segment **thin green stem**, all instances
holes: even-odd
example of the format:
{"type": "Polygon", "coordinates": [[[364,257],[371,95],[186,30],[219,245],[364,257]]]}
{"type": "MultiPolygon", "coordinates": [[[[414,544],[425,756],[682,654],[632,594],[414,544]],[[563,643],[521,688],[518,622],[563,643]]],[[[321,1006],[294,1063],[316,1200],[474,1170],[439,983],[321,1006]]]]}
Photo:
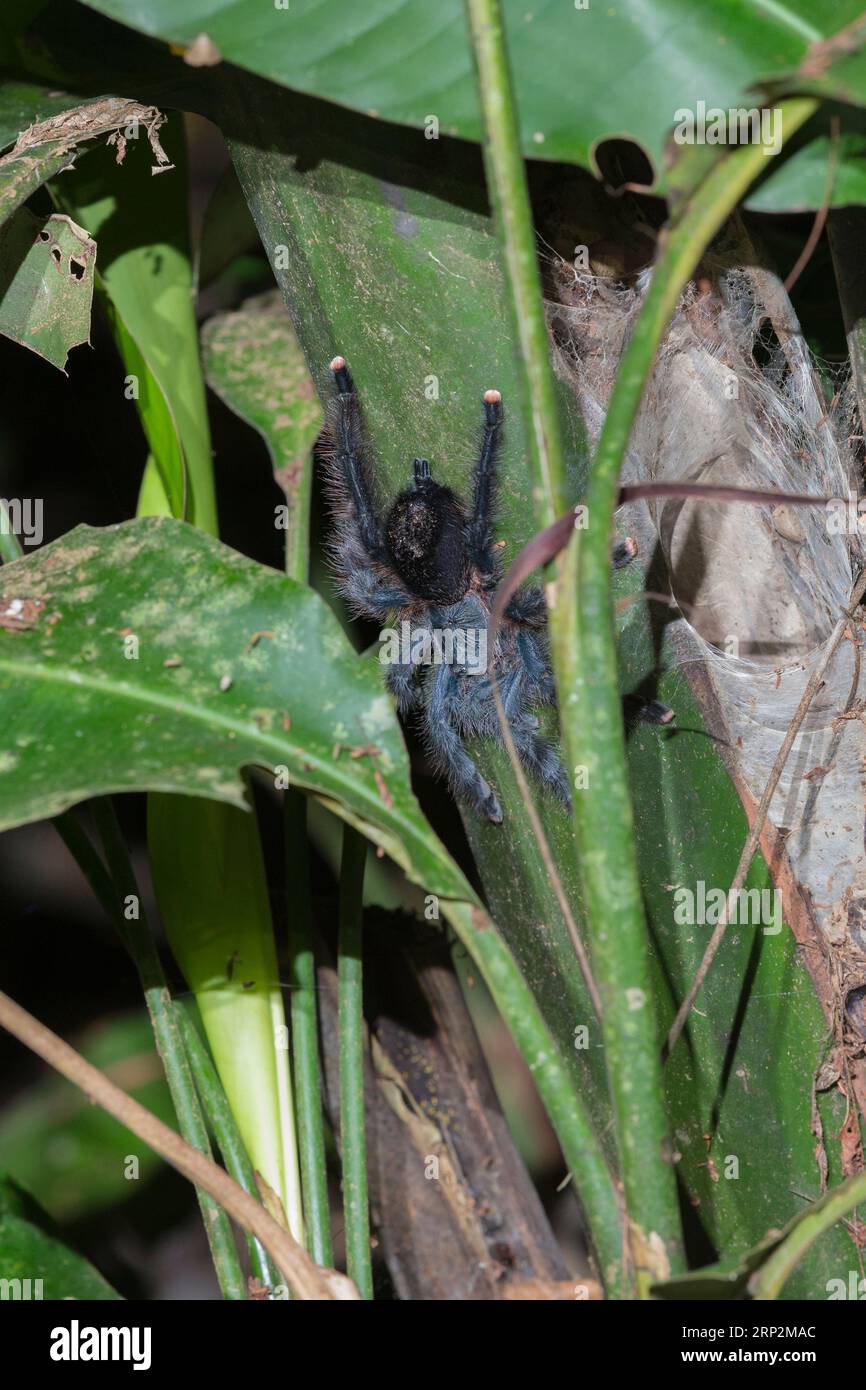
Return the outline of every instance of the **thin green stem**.
{"type": "MultiPolygon", "coordinates": [[[[569,563],[577,566],[580,607],[577,643],[566,649],[556,642],[555,654],[568,761],[586,767],[586,788],[575,797],[577,839],[589,913],[593,963],[602,996],[606,1060],[617,1118],[617,1135],[627,1210],[643,1251],[652,1232],[663,1237],[671,1272],[683,1268],[673,1169],[667,1156],[663,1087],[628,780],[611,602],[609,544],[622,460],[656,351],[688,277],[693,273],[705,248],[758,174],[767,167],[767,155],[762,146],[743,146],[722,158],[693,196],[675,225],[661,234],[654,277],[620,366],[590,477],[587,499],[589,525],[569,563]]],[[[781,107],[786,140],[816,108],[813,101],[791,101],[781,107]]],[[[646,1293],[653,1271],[642,1272],[638,1259],[638,1292],[646,1293]]]]}
{"type": "MultiPolygon", "coordinates": [[[[522,382],[530,443],[529,460],[537,529],[544,529],[566,510],[565,470],[529,195],[521,149],[499,0],[465,0],[479,83],[479,96],[484,117],[487,182],[502,241],[518,349],[518,374],[522,382]]],[[[554,1120],[573,1169],[588,1217],[608,1288],[621,1294],[627,1291],[623,1270],[621,1216],[611,1176],[579,1101],[556,1068],[546,1083],[558,1120],[554,1120]]],[[[551,645],[559,691],[570,671],[557,657],[574,649],[577,624],[577,597],[573,559],[567,552],[556,563],[555,605],[550,610],[551,645]]],[[[679,1232],[675,1195],[671,1178],[671,1200],[664,1229],[679,1232]]],[[[514,1011],[515,982],[508,983],[513,1006],[507,1021],[522,1019],[520,1010],[514,1011]]],[[[660,1091],[652,1099],[664,1121],[660,1091]]]]}
{"type": "Polygon", "coordinates": [[[866,1174],[860,1172],[819,1199],[793,1223],[780,1243],[750,1280],[749,1288],[753,1298],[759,1300],[772,1300],[778,1297],[785,1283],[809,1249],[822,1234],[862,1203],[866,1203],[866,1174]]]}
{"type": "Polygon", "coordinates": [[[535,513],[539,530],[548,526],[567,509],[565,474],[554,381],[549,362],[547,333],[530,202],[522,155],[499,0],[466,0],[467,17],[478,75],[479,93],[484,120],[485,155],[488,189],[499,226],[507,272],[517,342],[524,409],[529,425],[529,464],[534,486],[535,513]]]}
{"type": "Polygon", "coordinates": [[[366,840],[350,826],[344,825],[341,869],[338,948],[338,995],[341,1145],[344,1218],[348,1273],[365,1300],[373,1298],[366,1163],[364,1085],[364,1041],[362,947],[362,898],[366,848],[366,840]]]}
{"type": "MultiPolygon", "coordinates": [[[[93,801],[94,815],[104,849],[113,892],[114,909],[111,915],[138,971],[153,1029],[158,1052],[162,1061],[182,1135],[190,1144],[208,1157],[212,1156],[205,1120],[200,1106],[191,1068],[182,1040],[171,996],[148,924],[141,907],[141,900],[133,868],[110,797],[93,801]]],[[[229,1218],[213,1197],[197,1186],[196,1190],[217,1276],[224,1298],[243,1301],[247,1293],[229,1218]]],[[[87,855],[86,862],[92,871],[92,860],[87,855]]]]}
{"type": "MultiPolygon", "coordinates": [[[[307,798],[301,793],[288,789],[284,795],[283,816],[286,880],[288,891],[288,940],[293,1079],[303,1202],[309,1252],[317,1263],[328,1266],[333,1262],[323,1116],[321,1072],[318,1043],[318,1005],[310,883],[309,845],[307,821],[307,798]]],[[[285,552],[285,572],[300,583],[308,583],[309,555],[309,513],[312,488],[312,453],[303,462],[293,492],[285,552]]]]}
{"type": "MultiPolygon", "coordinates": [[[[197,1090],[227,1170],[240,1187],[256,1200],[260,1200],[253,1167],[245,1148],[210,1054],[191,1015],[189,1005],[176,1000],[174,1007],[186,1053],[195,1078],[197,1090]]],[[[266,1251],[256,1236],[246,1232],[252,1274],[264,1285],[271,1287],[282,1282],[282,1277],[271,1263],[266,1251]]]]}
{"type": "Polygon", "coordinates": [[[301,793],[289,790],[284,795],[285,856],[289,909],[290,997],[294,1087],[305,1223],[310,1253],[318,1264],[329,1267],[333,1261],[325,1147],[322,1117],[322,1094],[318,1043],[316,977],[309,871],[309,847],[307,831],[307,798],[301,793]]]}

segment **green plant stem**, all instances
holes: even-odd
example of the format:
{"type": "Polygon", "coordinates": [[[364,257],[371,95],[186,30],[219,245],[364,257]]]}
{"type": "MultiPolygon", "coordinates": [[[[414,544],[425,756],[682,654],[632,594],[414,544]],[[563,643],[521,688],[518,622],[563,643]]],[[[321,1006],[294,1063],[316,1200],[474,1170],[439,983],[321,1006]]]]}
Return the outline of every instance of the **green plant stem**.
{"type": "Polygon", "coordinates": [[[310,1253],[318,1264],[330,1266],[333,1258],[324,1135],[322,1120],[322,1097],[318,1042],[316,977],[309,872],[309,848],[307,830],[307,798],[301,793],[290,790],[284,793],[285,856],[289,909],[290,993],[294,1088],[305,1222],[310,1253]]]}
{"type": "Polygon", "coordinates": [[[504,38],[500,0],[465,0],[468,22],[478,75],[479,93],[484,122],[484,146],[488,188],[501,236],[519,354],[518,363],[530,448],[529,466],[533,478],[536,521],[539,529],[548,526],[567,509],[565,474],[554,381],[549,362],[547,332],[532,217],[504,38]]]}
{"type": "Polygon", "coordinates": [[[117,919],[119,911],[118,898],[115,887],[103,861],[73,811],[67,811],[54,818],[54,825],[105,913],[120,931],[117,919]]]}
{"type": "Polygon", "coordinates": [[[753,1298],[759,1300],[772,1300],[778,1298],[783,1286],[807,1251],[821,1235],[855,1208],[866,1201],[866,1173],[858,1173],[819,1199],[793,1223],[780,1243],[749,1281],[749,1288],[753,1298]]]}
{"type": "MultiPolygon", "coordinates": [[[[173,1003],[147,921],[141,909],[141,900],[131,862],[110,797],[93,801],[94,817],[102,840],[113,890],[114,910],[111,914],[139,974],[159,1054],[162,1061],[182,1136],[209,1159],[212,1155],[205,1121],[198,1098],[189,1059],[184,1048],[173,1003]],[[138,917],[126,918],[123,904],[133,898],[138,902],[138,917]]],[[[210,1194],[197,1186],[196,1191],[219,1284],[225,1299],[244,1300],[247,1292],[228,1216],[210,1194]]],[[[92,873],[92,861],[88,855],[86,860],[92,873]]]]}
{"type": "Polygon", "coordinates": [[[344,825],[341,869],[338,948],[338,986],[340,1113],[343,1201],[348,1274],[357,1286],[363,1299],[371,1300],[373,1296],[370,1248],[366,1158],[364,1090],[364,1041],[362,947],[362,899],[366,846],[364,838],[350,826],[344,825]]]}
{"type": "MultiPolygon", "coordinates": [[[[310,882],[309,845],[307,821],[307,798],[302,793],[287,789],[283,801],[284,854],[288,895],[288,931],[290,1006],[295,1107],[304,1212],[309,1252],[318,1264],[329,1266],[333,1260],[323,1117],[321,1072],[318,1043],[318,1004],[310,882]]],[[[286,535],[285,572],[300,583],[308,584],[309,556],[309,512],[312,483],[312,454],[305,459],[294,493],[289,527],[286,535]]]]}
{"type": "MultiPolygon", "coordinates": [[[[479,96],[484,117],[487,182],[501,237],[519,351],[518,375],[523,379],[536,524],[541,531],[566,511],[565,470],[529,194],[521,151],[499,0],[465,0],[479,82],[479,96]]],[[[573,1165],[580,1195],[587,1208],[608,1287],[623,1294],[620,1213],[610,1174],[598,1149],[591,1161],[573,1165]]],[[[566,550],[556,564],[555,604],[550,611],[551,644],[559,692],[567,688],[568,667],[557,658],[574,647],[577,624],[577,595],[573,559],[566,550]]],[[[589,1137],[596,1148],[597,1141],[576,1097],[570,1107],[554,1082],[550,1099],[568,1133],[569,1148],[584,1151],[589,1137]]],[[[674,1246],[680,1230],[672,1173],[663,1230],[674,1246]]],[[[665,1123],[660,1084],[647,1100],[656,1112],[654,1129],[665,1123]]],[[[579,761],[569,746],[569,763],[579,761]]],[[[608,1056],[609,1085],[614,1089],[608,1056]]]]}
{"type": "MultiPolygon", "coordinates": [[[[568,761],[586,766],[588,786],[575,797],[577,838],[590,919],[593,964],[602,995],[606,1059],[617,1116],[617,1132],[626,1203],[630,1218],[646,1237],[653,1232],[663,1236],[672,1273],[683,1267],[673,1170],[665,1155],[666,1131],[655,1013],[652,1002],[643,906],[635,845],[618,678],[610,587],[609,537],[618,494],[620,467],[654,357],[681,292],[705,248],[758,174],[767,167],[767,156],[761,146],[742,146],[719,161],[686,205],[678,221],[660,235],[656,268],[641,312],[621,362],[589,480],[587,499],[589,523],[569,564],[577,566],[579,598],[578,642],[567,650],[557,641],[555,654],[568,761]]],[[[786,140],[813,113],[816,102],[798,100],[783,104],[782,125],[786,140]]],[[[645,1293],[650,1279],[639,1272],[640,1292],[645,1293]]]]}
{"type": "MultiPolygon", "coordinates": [[[[183,1042],[195,1079],[197,1090],[227,1170],[240,1187],[256,1200],[260,1199],[253,1169],[211,1057],[186,1003],[175,1001],[174,1008],[183,1042]]],[[[248,1232],[247,1239],[252,1273],[263,1285],[271,1287],[282,1282],[282,1277],[271,1263],[266,1251],[256,1236],[248,1232]]]]}

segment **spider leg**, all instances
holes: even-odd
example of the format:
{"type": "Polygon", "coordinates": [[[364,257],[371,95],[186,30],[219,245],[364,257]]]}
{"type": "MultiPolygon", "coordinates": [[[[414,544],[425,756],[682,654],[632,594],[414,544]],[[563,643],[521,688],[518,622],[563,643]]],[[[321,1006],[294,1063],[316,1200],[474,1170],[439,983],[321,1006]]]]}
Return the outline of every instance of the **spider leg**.
{"type": "Polygon", "coordinates": [[[675,718],[675,710],[659,701],[653,699],[647,702],[641,702],[634,706],[633,718],[642,722],[663,725],[669,725],[675,718]]]}
{"type": "Polygon", "coordinates": [[[519,623],[538,627],[543,626],[546,621],[546,605],[543,590],[537,586],[526,586],[517,590],[506,607],[506,615],[514,621],[519,623]]]}
{"type": "Polygon", "coordinates": [[[472,515],[468,527],[467,542],[470,559],[484,577],[492,577],[496,571],[496,561],[493,546],[493,524],[496,499],[497,472],[496,467],[500,441],[502,416],[501,397],[498,391],[488,390],[483,397],[484,415],[480,449],[474,472],[474,493],[472,515]]]}
{"type": "Polygon", "coordinates": [[[367,568],[361,563],[341,567],[341,588],[356,614],[366,616],[376,621],[384,621],[393,613],[410,602],[408,593],[396,580],[385,574],[367,568]]]}
{"type": "Polygon", "coordinates": [[[401,714],[407,713],[416,702],[418,693],[414,680],[416,669],[411,663],[390,664],[386,676],[386,684],[390,692],[395,696],[397,711],[401,714]]]}
{"type": "Polygon", "coordinates": [[[455,794],[466,799],[477,812],[498,825],[502,820],[502,810],[495,794],[469,755],[453,722],[453,713],[455,677],[450,667],[444,664],[435,668],[433,676],[426,688],[427,699],[424,711],[424,731],[428,749],[438,770],[445,774],[455,794]]]}
{"type": "Polygon", "coordinates": [[[329,467],[331,485],[339,511],[354,518],[358,538],[367,554],[374,559],[384,559],[384,551],[380,525],[369,489],[364,461],[360,412],[352,378],[344,358],[337,356],[330,364],[338,394],[329,414],[326,443],[323,454],[329,467]]]}
{"type": "MultiPolygon", "coordinates": [[[[511,598],[506,608],[506,615],[516,622],[536,627],[542,627],[546,621],[546,604],[543,590],[539,586],[531,585],[518,589],[511,598]]],[[[637,557],[637,545],[632,537],[615,540],[611,550],[611,566],[614,571],[627,567],[637,557]]]]}
{"type": "Polygon", "coordinates": [[[570,812],[572,805],[570,783],[567,771],[553,746],[546,740],[538,735],[529,719],[521,718],[512,721],[512,733],[517,750],[526,768],[537,776],[547,788],[551,790],[570,812]]]}
{"type": "Polygon", "coordinates": [[[611,561],[612,567],[615,571],[626,567],[637,557],[637,544],[631,536],[615,541],[611,550],[611,561]]]}

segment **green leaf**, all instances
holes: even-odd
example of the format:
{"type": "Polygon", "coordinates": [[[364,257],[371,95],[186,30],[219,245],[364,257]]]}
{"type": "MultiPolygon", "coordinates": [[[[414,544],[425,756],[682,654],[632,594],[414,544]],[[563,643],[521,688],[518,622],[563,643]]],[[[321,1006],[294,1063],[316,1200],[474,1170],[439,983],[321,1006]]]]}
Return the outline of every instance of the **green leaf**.
{"type": "MultiPolygon", "coordinates": [[[[530,8],[518,0],[507,0],[503,7],[520,117],[521,146],[526,157],[573,161],[595,170],[596,145],[606,138],[629,136],[644,148],[653,166],[656,192],[664,186],[664,150],[679,108],[694,108],[698,99],[725,110],[756,105],[755,88],[765,80],[782,78],[786,90],[804,90],[801,76],[790,77],[814,43],[830,37],[860,14],[860,0],[784,0],[770,7],[756,0],[732,6],[727,0],[705,0],[699,7],[676,0],[635,0],[618,7],[589,4],[584,10],[562,0],[541,0],[530,8]]],[[[284,6],[239,7],[233,0],[139,0],[132,10],[126,0],[88,0],[92,8],[145,33],[185,46],[204,32],[227,61],[285,86],[379,118],[420,128],[436,119],[440,133],[480,141],[481,127],[461,0],[445,0],[433,7],[420,0],[368,0],[362,9],[348,0],[292,0],[284,6]]],[[[841,100],[862,100],[866,86],[856,58],[849,58],[838,81],[828,73],[819,86],[841,100]]],[[[438,156],[431,140],[430,166],[438,156]]]]}
{"type": "Polygon", "coordinates": [[[186,524],[167,519],[144,519],[101,530],[83,527],[26,559],[3,566],[3,596],[24,597],[44,606],[28,631],[0,631],[0,722],[6,733],[0,785],[0,828],[50,816],[78,801],[103,792],[146,789],[183,792],[246,807],[239,768],[249,763],[287,767],[292,783],[313,790],[341,813],[361,819],[368,834],[432,892],[472,901],[472,891],[428,828],[410,791],[405,747],[375,666],[355,657],[325,604],[312,591],[247,559],[186,524]]]}
{"type": "MultiPolygon", "coordinates": [[[[270,453],[277,482],[285,493],[288,516],[284,529],[291,546],[307,555],[312,471],[309,461],[311,449],[323,422],[323,412],[279,290],[248,299],[239,310],[214,316],[201,331],[205,373],[209,385],[233,411],[263,435],[270,453]]],[[[296,573],[306,573],[306,562],[302,560],[296,570],[287,560],[287,569],[296,573]]]]}
{"type": "Polygon", "coordinates": [[[96,245],[86,232],[63,214],[39,219],[23,208],[0,231],[0,333],[41,356],[63,371],[70,349],[89,341],[90,322],[96,245]]]}
{"type": "MultiPolygon", "coordinates": [[[[0,1151],[6,1171],[28,1188],[51,1217],[59,1221],[74,1220],[132,1198],[146,1180],[162,1168],[162,1161],[123,1126],[60,1078],[51,1073],[7,1104],[0,1119],[0,1151]],[[126,1176],[125,1160],[129,1154],[139,1159],[139,1181],[132,1181],[126,1176]]],[[[145,1012],[127,1014],[92,1027],[80,1043],[80,1049],[90,1062],[107,1071],[135,1097],[167,1123],[177,1125],[145,1012]]]]}
{"type": "Polygon", "coordinates": [[[120,1296],[89,1262],[30,1220],[14,1213],[10,1208],[12,1204],[2,1200],[3,1183],[0,1187],[0,1285],[3,1299],[97,1300],[102,1301],[119,1300],[120,1296]]]}

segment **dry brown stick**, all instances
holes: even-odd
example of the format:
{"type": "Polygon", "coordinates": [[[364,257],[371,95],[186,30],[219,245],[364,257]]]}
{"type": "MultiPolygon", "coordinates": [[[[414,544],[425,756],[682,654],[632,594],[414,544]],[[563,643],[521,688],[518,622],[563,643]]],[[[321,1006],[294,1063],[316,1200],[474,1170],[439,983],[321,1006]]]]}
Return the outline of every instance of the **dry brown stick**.
{"type": "Polygon", "coordinates": [[[851,593],[848,611],[837,622],[822,656],[811,675],[773,765],[749,832],[722,912],[688,992],[682,1002],[669,1032],[663,1051],[663,1060],[669,1057],[679,1037],[724,936],[728,923],[731,907],[743,885],[758,845],[770,805],[791,749],[815,694],[851,620],[851,615],[866,591],[866,568],[861,573],[851,593]]]}
{"type": "Polygon", "coordinates": [[[345,1275],[318,1267],[288,1231],[284,1229],[220,1167],[189,1144],[91,1064],[74,1049],[4,993],[0,991],[0,1024],[136,1135],[188,1179],[211,1194],[232,1218],[261,1241],[301,1300],[347,1300],[360,1298],[354,1285],[345,1275]]]}
{"type": "Polygon", "coordinates": [[[801,253],[784,282],[783,288],[788,294],[797,281],[814,253],[824,229],[831,201],[838,157],[838,145],[840,129],[839,117],[835,115],[831,117],[831,131],[826,184],[822,203],[816,214],[812,229],[801,253]]]}

